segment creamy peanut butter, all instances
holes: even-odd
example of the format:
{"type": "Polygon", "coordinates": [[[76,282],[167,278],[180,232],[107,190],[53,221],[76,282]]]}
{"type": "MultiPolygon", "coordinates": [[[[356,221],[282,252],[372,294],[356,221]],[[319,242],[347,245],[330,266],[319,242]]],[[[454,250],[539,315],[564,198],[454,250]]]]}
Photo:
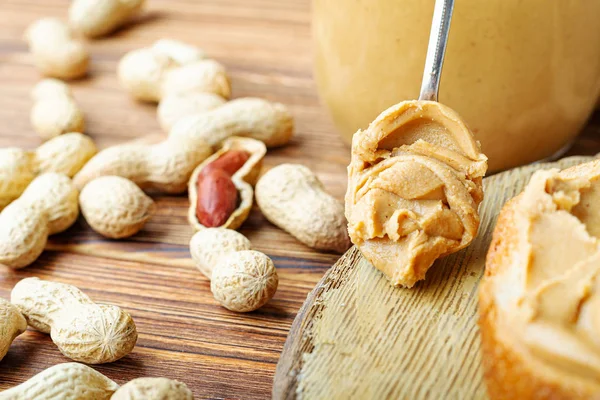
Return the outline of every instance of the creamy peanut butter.
{"type": "Polygon", "coordinates": [[[349,183],[346,198],[346,212],[350,237],[369,261],[389,278],[392,284],[410,287],[425,277],[425,273],[437,258],[454,252],[468,245],[476,235],[479,223],[478,206],[483,197],[482,179],[487,167],[486,160],[472,134],[458,115],[450,109],[436,102],[420,101],[407,101],[398,104],[383,112],[366,130],[357,132],[353,139],[351,162],[348,169],[349,183]]]}
{"type": "Polygon", "coordinates": [[[518,237],[510,239],[514,244],[510,252],[510,265],[500,271],[494,280],[494,294],[498,308],[502,311],[508,332],[514,332],[514,339],[523,344],[530,353],[552,367],[559,368],[561,374],[569,373],[580,378],[588,378],[600,382],[600,176],[600,161],[594,161],[562,171],[555,170],[541,171],[534,174],[526,189],[515,201],[513,219],[518,237]]]}

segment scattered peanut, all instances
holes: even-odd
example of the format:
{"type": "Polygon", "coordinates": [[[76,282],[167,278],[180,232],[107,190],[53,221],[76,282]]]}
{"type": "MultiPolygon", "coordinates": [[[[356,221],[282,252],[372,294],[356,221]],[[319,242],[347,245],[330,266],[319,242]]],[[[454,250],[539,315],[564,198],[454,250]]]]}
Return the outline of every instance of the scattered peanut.
{"type": "Polygon", "coordinates": [[[10,389],[0,392],[0,400],[108,400],[119,387],[116,383],[90,367],[77,363],[61,363],[45,370],[23,383],[10,389]]]}
{"type": "MultiPolygon", "coordinates": [[[[154,42],[150,48],[156,54],[169,59],[173,63],[177,65],[184,65],[207,58],[204,51],[195,46],[193,46],[177,40],[167,39],[161,39],[154,42]]],[[[149,48],[145,48],[141,50],[148,49],[149,48]]]]}
{"type": "Polygon", "coordinates": [[[47,369],[21,384],[10,389],[0,392],[0,400],[141,400],[193,400],[193,394],[184,383],[164,378],[139,378],[131,381],[119,388],[118,384],[92,368],[83,364],[73,362],[59,364],[47,369]]]}
{"type": "Polygon", "coordinates": [[[211,290],[215,299],[223,306],[231,311],[242,312],[249,312],[260,308],[270,300],[276,292],[278,284],[278,276],[274,265],[271,259],[261,252],[250,250],[234,252],[220,259],[212,271],[211,290]]]}
{"type": "Polygon", "coordinates": [[[267,147],[276,147],[286,144],[291,138],[293,134],[293,120],[291,115],[283,104],[270,102],[259,98],[239,98],[231,101],[213,110],[200,114],[186,117],[177,122],[169,133],[170,137],[191,137],[205,140],[210,146],[215,146],[229,137],[234,136],[249,137],[264,142],[267,147]]]}
{"type": "Polygon", "coordinates": [[[276,292],[278,284],[278,276],[274,265],[271,259],[263,253],[251,250],[251,242],[241,234],[233,230],[222,228],[207,228],[195,233],[190,242],[190,252],[197,268],[207,277],[211,280],[211,290],[215,299],[224,307],[232,311],[241,312],[248,312],[256,310],[268,302],[276,292]]]}
{"type": "Polygon", "coordinates": [[[170,94],[163,97],[158,105],[157,112],[159,122],[163,130],[167,132],[174,126],[176,122],[183,118],[191,115],[198,114],[214,109],[226,103],[226,100],[220,96],[212,93],[198,92],[183,94],[170,94]]]}
{"type": "Polygon", "coordinates": [[[193,400],[193,394],[184,383],[164,378],[139,378],[131,381],[119,388],[110,400],[193,400]]]}
{"type": "Polygon", "coordinates": [[[129,180],[118,176],[103,176],[90,181],[82,190],[79,197],[81,212],[92,229],[105,237],[118,239],[131,236],[141,230],[153,212],[155,207],[152,199],[145,194],[139,187],[129,180]]]}
{"type": "Polygon", "coordinates": [[[204,54],[201,50],[183,43],[171,40],[160,40],[150,47],[143,48],[129,52],[120,60],[118,68],[118,76],[121,83],[132,96],[140,101],[158,102],[167,95],[197,92],[211,92],[226,98],[230,96],[230,83],[224,67],[216,61],[204,58],[204,54]]]}
{"type": "Polygon", "coordinates": [[[17,307],[5,300],[0,298],[0,362],[7,353],[10,346],[16,337],[23,333],[27,327],[27,322],[20,312],[17,307]]]}
{"type": "Polygon", "coordinates": [[[84,76],[87,72],[89,60],[89,55],[83,44],[79,41],[74,39],[67,25],[55,18],[43,18],[30,25],[27,30],[25,36],[37,67],[43,75],[63,79],[69,79],[78,78],[84,76]]]}
{"type": "Polygon", "coordinates": [[[236,230],[247,219],[253,204],[254,193],[253,188],[262,167],[262,160],[267,151],[263,142],[249,138],[233,137],[226,140],[220,149],[196,168],[191,176],[188,190],[190,201],[188,220],[195,230],[200,230],[209,227],[222,227],[236,230]]]}
{"type": "Polygon", "coordinates": [[[314,173],[304,166],[296,164],[283,164],[272,169],[260,178],[256,186],[256,200],[262,212],[268,220],[310,247],[320,250],[343,252],[350,246],[350,242],[347,231],[343,205],[325,191],[323,186],[314,173]]]}
{"type": "Polygon", "coordinates": [[[130,17],[141,9],[146,0],[73,0],[69,9],[69,23],[72,28],[88,37],[98,37],[111,33],[124,24],[130,17]]]}
{"type": "Polygon", "coordinates": [[[48,236],[65,230],[73,224],[77,218],[79,210],[77,201],[78,191],[67,176],[54,173],[46,173],[35,178],[18,199],[7,206],[0,214],[0,263],[11,268],[21,268],[30,264],[38,258],[46,244],[48,236]]]}
{"type": "Polygon", "coordinates": [[[66,284],[41,280],[37,278],[26,278],[17,283],[11,292],[11,302],[17,306],[26,317],[30,326],[44,333],[50,333],[52,339],[63,355],[76,361],[92,364],[97,364],[113,362],[129,354],[134,347],[138,337],[134,321],[128,313],[116,306],[94,303],[89,297],[74,286],[66,284]]]}
{"type": "Polygon", "coordinates": [[[71,178],[96,154],[97,149],[92,139],[87,136],[76,132],[64,134],[46,142],[37,148],[35,152],[35,156],[38,164],[38,173],[47,172],[61,173],[66,175],[71,178]]]}
{"type": "Polygon", "coordinates": [[[152,189],[160,192],[174,194],[181,193],[186,190],[188,181],[195,167],[208,157],[212,152],[211,148],[203,141],[185,138],[169,138],[156,144],[128,143],[111,147],[103,150],[91,159],[77,174],[74,178],[75,185],[81,189],[92,180],[101,176],[112,175],[119,176],[129,179],[143,189],[152,189]]]}
{"type": "Polygon", "coordinates": [[[141,101],[158,102],[162,96],[161,87],[167,71],[189,63],[199,61],[205,58],[204,52],[197,48],[175,40],[163,39],[155,42],[152,46],[130,51],[120,60],[117,71],[120,82],[133,97],[141,101]]]}
{"type": "Polygon", "coordinates": [[[196,266],[207,278],[211,279],[214,266],[218,263],[220,259],[234,252],[251,249],[251,243],[245,236],[231,229],[217,228],[208,228],[197,232],[192,237],[190,241],[190,252],[196,266]]]}
{"type": "Polygon", "coordinates": [[[20,196],[27,186],[36,176],[35,159],[35,154],[18,148],[4,148],[0,150],[0,210],[1,210],[20,196]]]}
{"type": "Polygon", "coordinates": [[[229,78],[223,65],[214,60],[209,59],[205,59],[170,70],[166,74],[162,89],[163,96],[171,94],[182,94],[198,92],[213,93],[225,98],[229,98],[231,94],[231,88],[229,78]]]}
{"type": "Polygon", "coordinates": [[[64,174],[72,178],[96,152],[96,147],[93,141],[88,137],[79,133],[68,133],[50,140],[43,144],[34,151],[30,151],[17,148],[8,148],[0,149],[0,210],[19,197],[32,180],[39,174],[51,172],[64,174]]]}
{"type": "Polygon", "coordinates": [[[83,132],[85,127],[83,114],[75,102],[68,85],[61,81],[56,79],[49,78],[41,81],[33,88],[32,95],[35,103],[32,109],[30,118],[35,131],[40,135],[43,140],[47,140],[68,132],[83,132]]]}

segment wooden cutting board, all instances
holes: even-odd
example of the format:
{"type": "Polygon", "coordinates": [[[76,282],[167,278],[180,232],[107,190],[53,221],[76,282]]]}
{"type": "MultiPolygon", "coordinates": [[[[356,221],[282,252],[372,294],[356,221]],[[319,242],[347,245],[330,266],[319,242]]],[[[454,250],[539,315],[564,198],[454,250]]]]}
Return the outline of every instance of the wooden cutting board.
{"type": "Polygon", "coordinates": [[[505,202],[521,191],[534,171],[551,167],[562,168],[586,161],[592,157],[569,157],[554,163],[540,163],[497,174],[484,180],[485,199],[480,208],[482,219],[479,236],[468,248],[438,261],[429,272],[426,280],[412,289],[393,288],[384,276],[367,262],[355,247],[349,250],[325,275],[309,295],[293,324],[278,364],[274,380],[273,399],[348,399],[352,398],[393,399],[407,398],[412,399],[480,399],[486,397],[480,364],[480,346],[477,322],[477,287],[484,273],[485,258],[498,213],[505,202]]]}

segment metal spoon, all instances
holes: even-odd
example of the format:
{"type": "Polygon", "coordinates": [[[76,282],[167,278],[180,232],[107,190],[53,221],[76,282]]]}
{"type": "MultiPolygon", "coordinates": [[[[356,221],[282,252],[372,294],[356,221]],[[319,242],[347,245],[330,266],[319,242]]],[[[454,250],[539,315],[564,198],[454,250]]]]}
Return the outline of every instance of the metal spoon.
{"type": "Polygon", "coordinates": [[[441,74],[447,42],[451,19],[454,5],[454,0],[436,0],[435,5],[428,47],[419,100],[438,101],[438,94],[441,74]]]}

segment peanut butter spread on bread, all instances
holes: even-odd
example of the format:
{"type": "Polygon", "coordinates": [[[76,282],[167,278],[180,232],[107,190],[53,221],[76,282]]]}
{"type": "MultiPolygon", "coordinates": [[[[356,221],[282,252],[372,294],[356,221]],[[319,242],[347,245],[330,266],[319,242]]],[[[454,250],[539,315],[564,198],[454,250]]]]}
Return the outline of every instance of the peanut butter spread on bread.
{"type": "Polygon", "coordinates": [[[416,282],[425,278],[426,272],[437,258],[457,251],[467,246],[476,235],[479,224],[478,207],[483,198],[482,180],[487,168],[487,159],[482,153],[470,130],[453,110],[437,102],[421,101],[406,101],[393,106],[381,114],[366,130],[357,132],[353,138],[351,163],[348,168],[349,182],[346,197],[346,214],[351,239],[371,263],[388,277],[393,285],[412,287],[416,282]]]}
{"type": "Polygon", "coordinates": [[[515,332],[514,339],[533,355],[551,366],[560,368],[562,372],[600,380],[600,161],[595,161],[560,171],[556,169],[536,172],[522,194],[513,199],[511,220],[517,237],[505,238],[494,238],[494,243],[505,241],[501,257],[505,257],[503,265],[494,271],[493,288],[495,300],[501,316],[501,320],[508,332],[515,332]]]}

